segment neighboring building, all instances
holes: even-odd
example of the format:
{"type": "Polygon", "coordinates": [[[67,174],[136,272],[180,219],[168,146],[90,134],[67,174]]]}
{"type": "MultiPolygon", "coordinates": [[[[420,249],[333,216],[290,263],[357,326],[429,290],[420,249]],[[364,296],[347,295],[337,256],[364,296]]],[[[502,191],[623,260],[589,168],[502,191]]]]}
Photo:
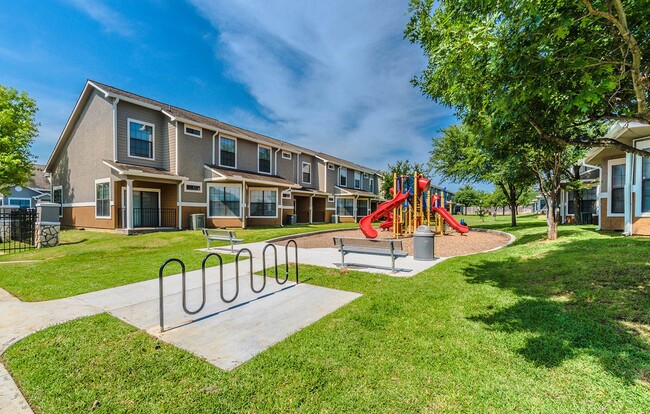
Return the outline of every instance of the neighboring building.
{"type": "MultiPolygon", "coordinates": [[[[626,153],[617,148],[595,148],[589,151],[586,157],[586,163],[599,167],[601,174],[601,181],[599,199],[599,207],[600,211],[599,224],[600,229],[607,230],[623,231],[625,235],[650,235],[650,158],[626,153]]],[[[636,122],[616,123],[607,134],[607,138],[612,138],[636,148],[650,151],[650,125],[636,122]]]]}
{"type": "Polygon", "coordinates": [[[73,227],[136,230],[140,228],[189,228],[191,214],[206,214],[206,227],[242,227],[262,225],[281,225],[288,215],[295,215],[298,223],[329,222],[334,214],[342,221],[356,221],[375,208],[379,198],[379,172],[342,159],[259,134],[167,104],[93,81],[88,80],[46,166],[46,172],[51,174],[52,201],[62,204],[62,225],[73,227]]]}
{"type": "MultiPolygon", "coordinates": [[[[579,170],[581,183],[583,187],[581,204],[576,212],[581,215],[581,222],[584,224],[597,224],[600,210],[598,204],[598,195],[600,192],[600,173],[599,168],[582,165],[579,170]]],[[[574,191],[562,188],[560,194],[560,214],[562,219],[562,223],[575,223],[575,218],[576,210],[574,200],[574,191]]]]}
{"type": "Polygon", "coordinates": [[[35,208],[37,203],[41,201],[49,201],[50,197],[50,184],[46,177],[44,170],[45,166],[43,165],[33,164],[33,179],[24,187],[20,186],[16,186],[12,188],[9,194],[5,196],[0,193],[0,205],[12,205],[24,208],[35,208]]]}

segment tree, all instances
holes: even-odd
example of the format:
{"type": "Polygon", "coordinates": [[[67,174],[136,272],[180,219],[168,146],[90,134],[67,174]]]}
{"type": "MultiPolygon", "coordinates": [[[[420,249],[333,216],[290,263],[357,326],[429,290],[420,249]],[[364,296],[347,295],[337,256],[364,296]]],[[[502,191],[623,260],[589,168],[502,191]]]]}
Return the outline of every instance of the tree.
{"type": "Polygon", "coordinates": [[[455,202],[464,206],[464,214],[467,214],[467,207],[475,206],[479,206],[481,201],[478,193],[476,189],[471,185],[468,184],[464,185],[455,193],[454,198],[455,202]]]}
{"type": "Polygon", "coordinates": [[[34,158],[30,150],[31,145],[38,132],[35,120],[36,106],[35,101],[24,92],[20,92],[13,88],[0,85],[0,193],[7,195],[12,187],[25,185],[32,177],[32,165],[34,158]]]}
{"type": "Polygon", "coordinates": [[[381,195],[387,199],[393,198],[389,191],[393,188],[394,182],[394,174],[401,175],[412,175],[416,172],[425,176],[430,173],[430,168],[424,164],[418,163],[412,163],[408,160],[399,160],[394,164],[388,164],[386,171],[382,172],[382,176],[381,195]]]}
{"type": "Polygon", "coordinates": [[[609,121],[626,121],[635,120],[650,123],[648,103],[650,92],[647,61],[650,49],[650,21],[647,17],[650,0],[625,1],[621,0],[531,0],[523,1],[486,0],[479,2],[472,0],[411,0],[411,18],[405,34],[412,41],[421,45],[429,59],[429,66],[414,82],[427,94],[442,103],[457,108],[462,119],[488,115],[496,127],[502,130],[511,125],[527,124],[543,139],[562,146],[571,145],[582,147],[611,146],[641,155],[645,152],[617,140],[603,137],[602,123],[609,121]]]}
{"type": "Polygon", "coordinates": [[[502,192],[511,210],[511,225],[516,227],[516,214],[519,198],[522,193],[532,186],[535,177],[530,167],[526,164],[521,145],[507,133],[499,135],[495,134],[489,123],[483,119],[481,123],[454,125],[441,131],[443,136],[434,139],[429,165],[446,179],[461,183],[473,183],[482,182],[491,183],[502,192]]]}

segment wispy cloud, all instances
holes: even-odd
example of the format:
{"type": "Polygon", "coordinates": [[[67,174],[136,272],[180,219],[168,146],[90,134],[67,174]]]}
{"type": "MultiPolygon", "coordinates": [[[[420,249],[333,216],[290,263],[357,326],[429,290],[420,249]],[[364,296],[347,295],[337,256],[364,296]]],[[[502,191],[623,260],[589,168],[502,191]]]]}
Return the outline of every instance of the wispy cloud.
{"type": "Polygon", "coordinates": [[[245,111],[233,111],[231,122],[245,121],[244,126],[315,149],[356,160],[380,169],[399,158],[424,162],[431,145],[431,130],[449,125],[453,117],[451,111],[440,107],[423,97],[409,82],[426,63],[419,48],[403,40],[402,34],[407,21],[406,5],[402,2],[368,1],[329,1],[325,2],[192,0],[198,11],[209,20],[220,34],[215,49],[218,58],[227,61],[232,77],[243,84],[262,108],[264,119],[256,118],[245,111]]]}
{"type": "Polygon", "coordinates": [[[73,6],[87,15],[102,25],[107,32],[114,32],[122,36],[129,37],[133,36],[133,31],[126,18],[105,4],[98,0],[63,0],[67,3],[73,6]]]}

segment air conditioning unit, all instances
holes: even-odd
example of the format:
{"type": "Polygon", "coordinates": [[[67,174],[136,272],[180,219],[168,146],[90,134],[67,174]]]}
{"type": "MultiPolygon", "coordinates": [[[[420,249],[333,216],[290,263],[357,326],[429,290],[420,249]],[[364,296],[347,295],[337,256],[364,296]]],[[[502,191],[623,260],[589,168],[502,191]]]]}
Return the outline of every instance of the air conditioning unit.
{"type": "Polygon", "coordinates": [[[196,230],[200,229],[205,228],[205,214],[200,213],[202,214],[190,214],[190,227],[192,230],[196,230]]]}

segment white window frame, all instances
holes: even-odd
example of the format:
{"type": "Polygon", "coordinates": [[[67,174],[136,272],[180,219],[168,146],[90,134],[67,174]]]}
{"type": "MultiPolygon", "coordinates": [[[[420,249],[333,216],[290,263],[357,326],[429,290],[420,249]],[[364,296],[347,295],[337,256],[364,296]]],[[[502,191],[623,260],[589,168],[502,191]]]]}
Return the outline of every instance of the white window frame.
{"type": "Polygon", "coordinates": [[[262,174],[264,174],[271,175],[273,170],[273,165],[272,161],[273,157],[273,151],[271,147],[266,145],[258,144],[257,149],[257,171],[262,174]],[[269,150],[269,171],[261,171],[260,168],[260,148],[264,148],[269,150]]]}
{"type": "MultiPolygon", "coordinates": [[[[635,158],[635,164],[634,174],[636,179],[633,187],[633,191],[636,195],[635,200],[634,217],[650,217],[650,211],[642,212],[642,207],[643,175],[642,177],[643,169],[643,157],[636,155],[635,158]]],[[[639,140],[635,140],[635,148],[641,149],[650,150],[650,139],[644,138],[639,140]]]]}
{"type": "Polygon", "coordinates": [[[271,219],[278,218],[278,202],[280,198],[278,196],[278,188],[262,187],[249,187],[248,195],[247,199],[248,201],[248,211],[249,213],[248,218],[271,219]],[[254,191],[263,191],[274,192],[276,193],[275,210],[275,216],[254,216],[250,214],[252,201],[251,192],[254,191]]]}
{"type": "Polygon", "coordinates": [[[333,164],[328,164],[328,170],[335,170],[335,165],[333,164]]]}
{"type": "Polygon", "coordinates": [[[29,201],[29,208],[33,207],[32,206],[32,203],[31,198],[21,197],[8,197],[7,200],[7,205],[11,205],[11,200],[18,200],[29,201]]]}
{"type": "Polygon", "coordinates": [[[113,198],[111,182],[110,178],[105,178],[101,179],[96,179],[95,181],[94,196],[95,200],[94,207],[95,219],[111,219],[112,215],[111,207],[113,198]],[[97,216],[97,184],[104,184],[108,182],[109,194],[109,212],[108,216],[97,216]]]}
{"type": "Polygon", "coordinates": [[[234,137],[226,136],[219,135],[218,143],[217,147],[218,161],[218,165],[221,167],[227,168],[236,169],[238,164],[237,160],[238,156],[238,139],[234,137]],[[221,141],[222,139],[226,139],[233,140],[235,143],[235,164],[234,166],[224,165],[222,164],[221,159],[221,141]]]}
{"type": "Polygon", "coordinates": [[[184,127],[184,131],[185,135],[186,135],[197,138],[202,138],[202,133],[203,129],[200,127],[195,126],[190,124],[185,124],[184,127]],[[190,132],[188,132],[188,128],[190,128],[199,132],[199,134],[197,135],[190,132]]]}
{"type": "Polygon", "coordinates": [[[339,186],[343,186],[345,185],[341,184],[342,172],[345,171],[345,176],[346,180],[345,187],[348,187],[348,179],[347,168],[343,167],[339,167],[338,172],[338,184],[339,186]]]}
{"type": "Polygon", "coordinates": [[[305,184],[311,184],[312,172],[312,166],[310,162],[304,162],[304,160],[301,164],[301,176],[300,178],[302,183],[305,184]],[[309,167],[309,181],[304,181],[304,175],[303,168],[306,165],[310,166],[309,167]]]}
{"type": "Polygon", "coordinates": [[[625,213],[612,213],[612,181],[613,183],[612,174],[612,166],[617,165],[625,164],[626,161],[625,158],[616,159],[608,160],[607,165],[607,171],[608,175],[607,186],[608,191],[607,194],[607,215],[610,217],[624,217],[625,213]]]}
{"type": "Polygon", "coordinates": [[[291,193],[283,192],[282,193],[282,199],[291,199],[292,197],[291,193]]]}
{"type": "Polygon", "coordinates": [[[54,195],[55,191],[60,190],[61,192],[61,196],[59,212],[59,218],[63,217],[63,205],[64,201],[63,196],[63,189],[62,185],[52,186],[51,200],[54,204],[54,195]]]}
{"type": "Polygon", "coordinates": [[[361,189],[362,185],[362,175],[359,171],[355,171],[354,174],[354,178],[353,187],[356,189],[361,189]],[[358,178],[358,182],[359,184],[357,186],[357,176],[358,178]]]}
{"type": "Polygon", "coordinates": [[[336,202],[335,201],[335,197],[333,196],[328,196],[327,202],[328,201],[330,203],[336,202]]]}
{"type": "Polygon", "coordinates": [[[183,186],[184,192],[191,193],[202,193],[203,186],[201,185],[203,184],[202,182],[190,181],[185,181],[183,186]],[[194,185],[199,187],[199,190],[191,190],[186,187],[189,185],[194,185]]]}
{"type": "Polygon", "coordinates": [[[128,118],[127,121],[127,156],[130,158],[140,159],[152,161],[156,161],[155,155],[156,139],[155,124],[150,123],[142,121],[136,119],[128,118]],[[130,146],[130,139],[131,141],[130,132],[130,123],[138,123],[143,125],[152,127],[152,158],[131,155],[130,146]]]}
{"type": "Polygon", "coordinates": [[[282,158],[287,160],[291,160],[292,158],[292,153],[283,151],[282,154],[282,158]]]}
{"type": "Polygon", "coordinates": [[[211,218],[232,219],[237,218],[241,219],[242,215],[243,196],[242,192],[242,188],[241,184],[219,183],[208,183],[206,190],[206,202],[207,206],[206,211],[206,217],[211,218]],[[239,211],[237,216],[213,216],[209,215],[210,213],[210,187],[233,187],[239,189],[240,195],[240,206],[239,211]]]}

